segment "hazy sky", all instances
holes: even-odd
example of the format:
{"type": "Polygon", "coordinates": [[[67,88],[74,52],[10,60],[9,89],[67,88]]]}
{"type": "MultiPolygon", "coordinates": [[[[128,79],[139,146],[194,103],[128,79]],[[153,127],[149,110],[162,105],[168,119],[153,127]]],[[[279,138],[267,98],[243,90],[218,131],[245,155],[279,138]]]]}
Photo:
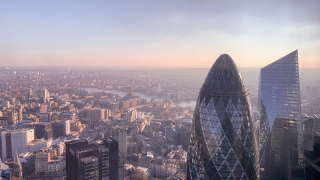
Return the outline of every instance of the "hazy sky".
{"type": "Polygon", "coordinates": [[[299,50],[299,62],[301,68],[320,68],[320,1],[285,1],[216,1],[211,0],[205,1],[169,0],[128,1],[110,0],[106,1],[58,0],[47,1],[43,0],[16,1],[12,0],[0,0],[0,66],[95,66],[118,67],[210,67],[220,54],[226,53],[230,55],[239,67],[262,67],[297,49],[299,50]]]}

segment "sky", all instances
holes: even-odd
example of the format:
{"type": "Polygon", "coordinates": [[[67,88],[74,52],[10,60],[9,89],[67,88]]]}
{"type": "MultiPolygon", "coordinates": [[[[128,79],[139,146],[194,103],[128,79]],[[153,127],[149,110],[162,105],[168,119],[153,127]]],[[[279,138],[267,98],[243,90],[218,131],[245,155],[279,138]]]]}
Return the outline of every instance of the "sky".
{"type": "Polygon", "coordinates": [[[300,68],[320,68],[320,1],[283,0],[279,1],[218,1],[160,0],[136,1],[128,0],[124,1],[114,0],[103,1],[63,0],[46,1],[40,0],[19,1],[11,0],[0,0],[0,66],[74,66],[111,67],[131,67],[161,68],[171,67],[176,68],[211,67],[218,56],[225,53],[230,55],[239,67],[263,67],[293,51],[298,49],[300,68]]]}

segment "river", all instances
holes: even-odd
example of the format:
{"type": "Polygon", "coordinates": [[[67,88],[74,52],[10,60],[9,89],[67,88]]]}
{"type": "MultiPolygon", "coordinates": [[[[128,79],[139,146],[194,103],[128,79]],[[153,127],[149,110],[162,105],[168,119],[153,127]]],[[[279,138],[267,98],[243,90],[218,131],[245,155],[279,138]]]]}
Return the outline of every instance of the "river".
{"type": "MultiPolygon", "coordinates": [[[[123,97],[124,96],[128,93],[125,92],[111,89],[107,89],[91,88],[81,88],[88,92],[103,92],[103,91],[107,93],[116,94],[123,97]]],[[[171,103],[171,107],[184,107],[188,106],[195,107],[196,103],[196,101],[182,101],[180,102],[173,102],[171,103]]],[[[152,98],[156,100],[157,101],[161,101],[165,99],[157,97],[152,97],[152,96],[141,93],[137,93],[135,92],[136,95],[142,98],[148,100],[146,101],[150,101],[152,98]]]]}

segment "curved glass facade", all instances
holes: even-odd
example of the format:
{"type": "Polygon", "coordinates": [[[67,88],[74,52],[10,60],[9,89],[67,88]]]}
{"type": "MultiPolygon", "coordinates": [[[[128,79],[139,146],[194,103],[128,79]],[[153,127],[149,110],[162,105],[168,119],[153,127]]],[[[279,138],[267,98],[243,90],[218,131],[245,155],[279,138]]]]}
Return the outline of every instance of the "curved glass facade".
{"type": "Polygon", "coordinates": [[[252,118],[250,101],[248,96],[248,92],[243,82],[240,74],[234,62],[229,55],[223,54],[216,61],[210,70],[201,89],[195,109],[192,130],[188,152],[188,171],[187,175],[189,180],[194,179],[213,179],[217,180],[224,179],[259,179],[258,150],[257,138],[255,133],[254,124],[252,118]]]}

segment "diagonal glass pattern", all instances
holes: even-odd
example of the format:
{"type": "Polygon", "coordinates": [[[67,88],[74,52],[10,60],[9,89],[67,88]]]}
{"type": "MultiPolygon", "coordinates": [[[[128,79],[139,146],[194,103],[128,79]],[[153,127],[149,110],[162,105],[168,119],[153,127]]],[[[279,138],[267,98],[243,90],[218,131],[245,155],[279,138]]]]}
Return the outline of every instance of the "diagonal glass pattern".
{"type": "Polygon", "coordinates": [[[258,158],[257,154],[258,150],[257,138],[255,134],[254,123],[251,114],[251,107],[247,90],[243,82],[239,72],[235,64],[229,55],[224,54],[219,57],[210,70],[202,87],[200,92],[195,110],[189,147],[188,150],[188,179],[213,179],[217,180],[222,179],[259,179],[259,171],[258,158]]]}

